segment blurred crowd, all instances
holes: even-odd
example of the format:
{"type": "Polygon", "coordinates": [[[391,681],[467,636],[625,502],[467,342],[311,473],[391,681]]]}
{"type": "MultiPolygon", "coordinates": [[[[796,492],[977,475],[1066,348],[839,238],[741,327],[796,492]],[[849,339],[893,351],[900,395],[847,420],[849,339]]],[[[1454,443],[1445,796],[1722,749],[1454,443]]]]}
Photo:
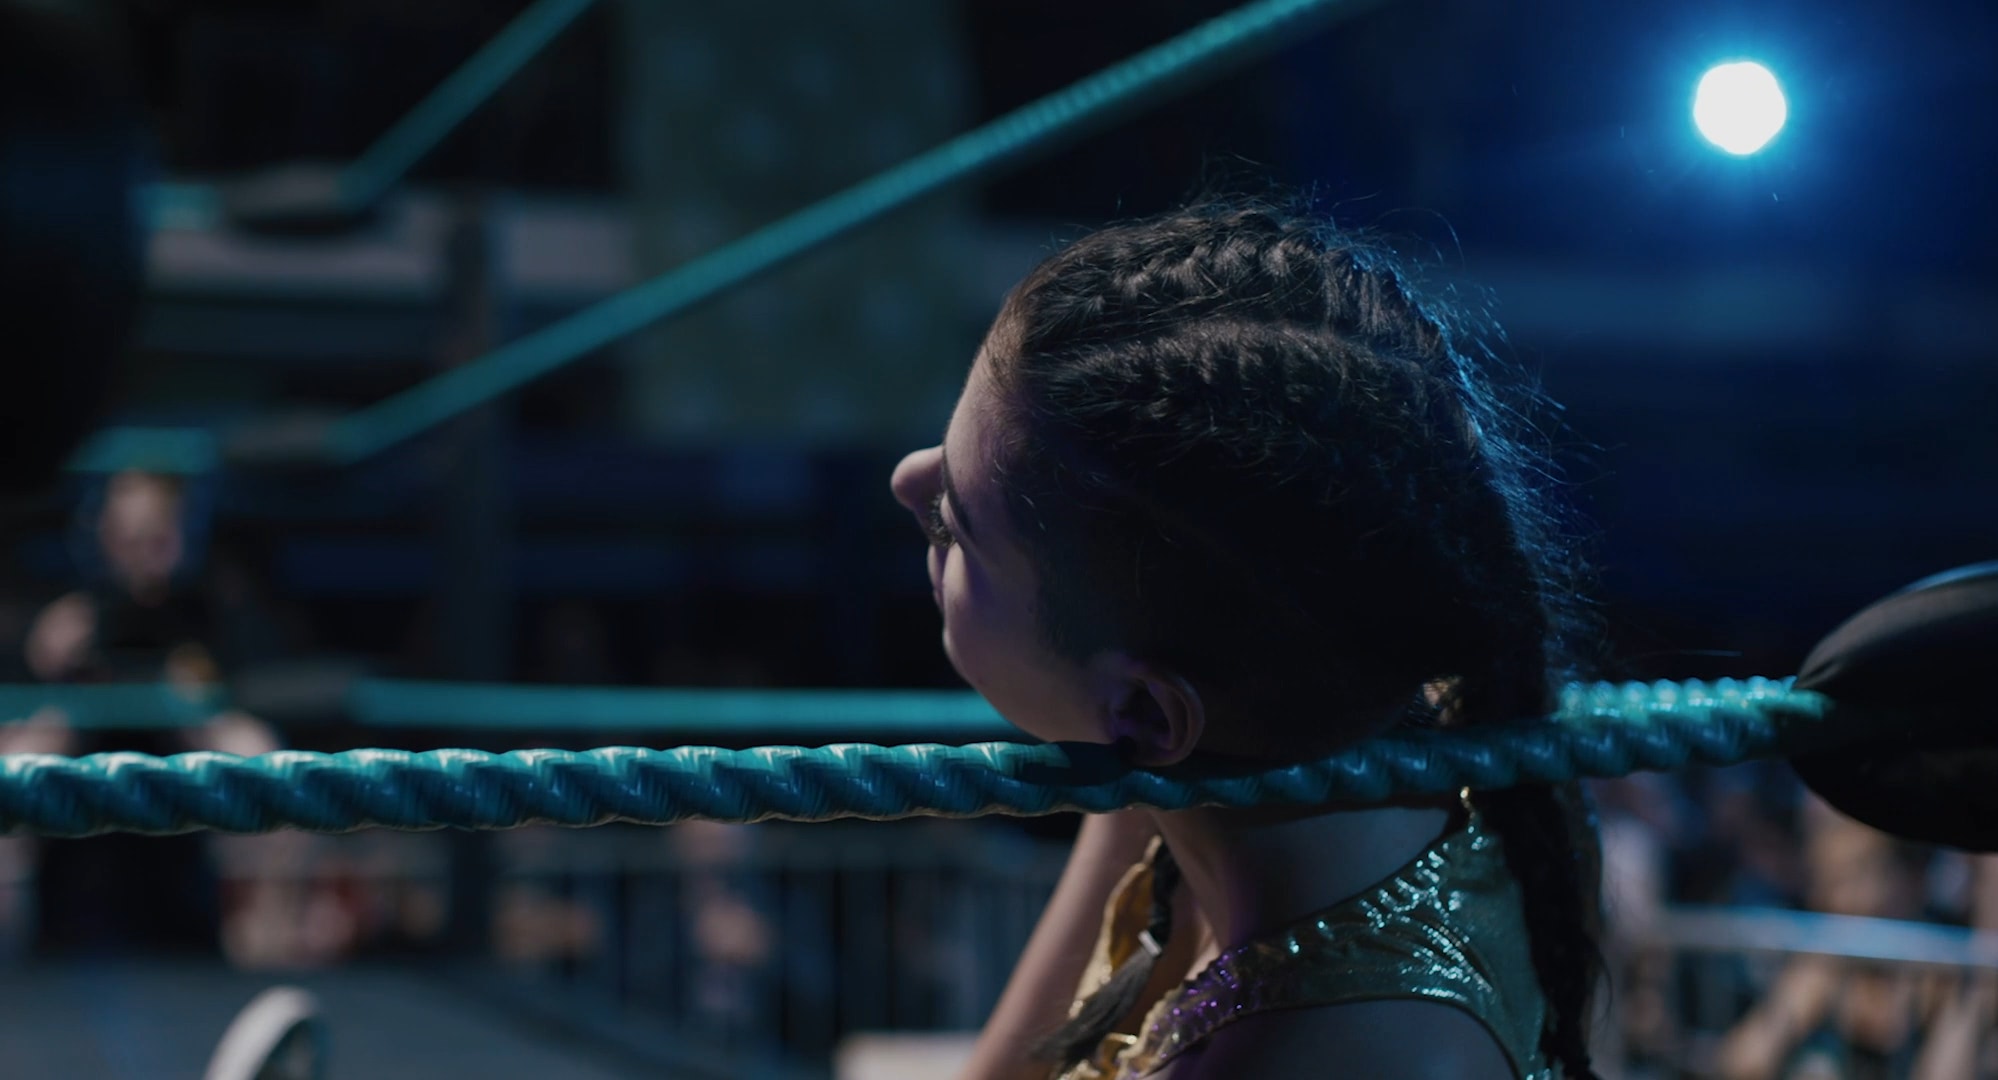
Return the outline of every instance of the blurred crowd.
{"type": "MultiPolygon", "coordinates": [[[[447,850],[429,837],[386,836],[339,838],[280,833],[263,836],[107,836],[76,840],[0,836],[0,958],[47,960],[164,955],[220,957],[241,970],[298,971],[363,958],[453,948],[447,850]]],[[[192,702],[204,700],[249,664],[293,651],[270,638],[296,619],[275,611],[238,570],[198,549],[206,528],[196,490],[177,477],[129,471],[109,477],[79,511],[74,559],[83,586],[13,604],[0,620],[0,682],[64,685],[163,684],[192,702]]],[[[680,888],[689,921],[683,946],[696,962],[703,1011],[722,1024],[752,1007],[746,975],[764,967],[774,932],[735,863],[750,843],[748,829],[696,825],[671,831],[664,842],[684,876],[680,888]]],[[[111,728],[50,706],[0,726],[0,753],[84,754],[114,750],[166,754],[206,750],[249,756],[283,748],[288,741],[275,723],[235,707],[223,707],[203,723],[185,728],[111,728]]],[[[528,877],[497,882],[486,910],[491,952],[505,961],[530,965],[584,961],[608,947],[600,914],[547,881],[528,877]]],[[[614,660],[609,627],[597,607],[577,600],[547,607],[524,666],[530,679],[575,684],[616,682],[631,675],[614,660]]],[[[753,661],[723,663],[682,648],[667,648],[644,674],[659,682],[753,684],[767,677],[753,661]]],[[[499,839],[513,857],[530,859],[562,835],[523,829],[499,839]]]]}
{"type": "MultiPolygon", "coordinates": [[[[1594,785],[1602,829],[1609,960],[1614,981],[1612,1033],[1632,1077],[1716,1076],[1729,1080],[1955,1080],[1998,1075],[1998,970],[1970,972],[1932,965],[1782,952],[1747,938],[1734,950],[1677,947],[1667,913],[1693,906],[1791,910],[1870,920],[1916,921],[1979,931],[1998,930],[1998,860],[1909,844],[1845,818],[1803,789],[1786,766],[1765,762],[1723,769],[1640,775],[1594,785]]],[[[1827,949],[1895,953],[1896,940],[1881,923],[1846,922],[1825,933],[1827,949]]]]}

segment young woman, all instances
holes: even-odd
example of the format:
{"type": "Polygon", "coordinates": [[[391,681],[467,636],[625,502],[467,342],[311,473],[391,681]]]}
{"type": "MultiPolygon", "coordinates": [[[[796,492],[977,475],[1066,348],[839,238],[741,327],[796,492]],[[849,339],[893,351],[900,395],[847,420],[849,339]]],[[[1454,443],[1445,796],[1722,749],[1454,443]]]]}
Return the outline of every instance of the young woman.
{"type": "MultiPolygon", "coordinates": [[[[1527,484],[1546,470],[1521,442],[1520,411],[1490,387],[1484,352],[1456,315],[1418,299],[1382,253],[1274,207],[1213,203],[1094,233],[1050,258],[1013,290],[978,354],[942,444],[907,456],[894,473],[892,489],[925,530],[945,649],[957,670],[1009,720],[1040,738],[1120,744],[1134,763],[1159,767],[1199,754],[1276,763],[1311,759],[1399,724],[1464,725],[1545,714],[1567,630],[1568,552],[1527,484]]],[[[1541,787],[1347,811],[1129,811],[1086,821],[1065,875],[976,1048],[970,1079],[1320,1076],[1474,1078],[1588,1076],[1587,1016],[1596,963],[1593,839],[1568,793],[1541,787]]]]}

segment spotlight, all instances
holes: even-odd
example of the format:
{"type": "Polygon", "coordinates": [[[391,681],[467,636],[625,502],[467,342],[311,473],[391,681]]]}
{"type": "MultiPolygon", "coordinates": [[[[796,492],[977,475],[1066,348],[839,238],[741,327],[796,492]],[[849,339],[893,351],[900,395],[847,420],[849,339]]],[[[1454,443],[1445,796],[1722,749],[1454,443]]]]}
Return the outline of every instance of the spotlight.
{"type": "Polygon", "coordinates": [[[1693,120],[1700,133],[1720,150],[1743,157],[1761,150],[1782,128],[1787,117],[1787,103],[1777,80],[1767,68],[1750,60],[1720,64],[1707,71],[1698,83],[1693,104],[1693,120]]]}

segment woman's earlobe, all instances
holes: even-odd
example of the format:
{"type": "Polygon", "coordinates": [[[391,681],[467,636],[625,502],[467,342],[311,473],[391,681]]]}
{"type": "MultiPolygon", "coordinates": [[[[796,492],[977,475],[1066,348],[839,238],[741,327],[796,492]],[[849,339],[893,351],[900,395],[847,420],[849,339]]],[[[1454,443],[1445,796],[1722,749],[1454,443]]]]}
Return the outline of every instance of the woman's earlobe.
{"type": "Polygon", "coordinates": [[[1128,742],[1127,760],[1140,767],[1163,767],[1182,761],[1195,751],[1204,733],[1206,714],[1199,694],[1189,681],[1169,670],[1141,661],[1125,659],[1119,662],[1120,695],[1111,715],[1111,736],[1120,746],[1128,742]]]}

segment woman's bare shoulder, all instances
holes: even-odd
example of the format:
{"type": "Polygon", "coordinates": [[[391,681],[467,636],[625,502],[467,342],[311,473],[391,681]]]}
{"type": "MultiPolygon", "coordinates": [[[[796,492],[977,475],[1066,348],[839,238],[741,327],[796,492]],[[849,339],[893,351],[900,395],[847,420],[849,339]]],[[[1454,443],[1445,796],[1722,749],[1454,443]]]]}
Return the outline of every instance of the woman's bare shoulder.
{"type": "Polygon", "coordinates": [[[1259,1013],[1225,1025],[1197,1049],[1149,1076],[1147,1080],[1230,1080],[1322,1076],[1332,1067],[1336,1074],[1392,1080],[1515,1080],[1509,1060],[1487,1028],[1469,1013],[1448,1004],[1409,1000],[1391,1000],[1259,1013]]]}

